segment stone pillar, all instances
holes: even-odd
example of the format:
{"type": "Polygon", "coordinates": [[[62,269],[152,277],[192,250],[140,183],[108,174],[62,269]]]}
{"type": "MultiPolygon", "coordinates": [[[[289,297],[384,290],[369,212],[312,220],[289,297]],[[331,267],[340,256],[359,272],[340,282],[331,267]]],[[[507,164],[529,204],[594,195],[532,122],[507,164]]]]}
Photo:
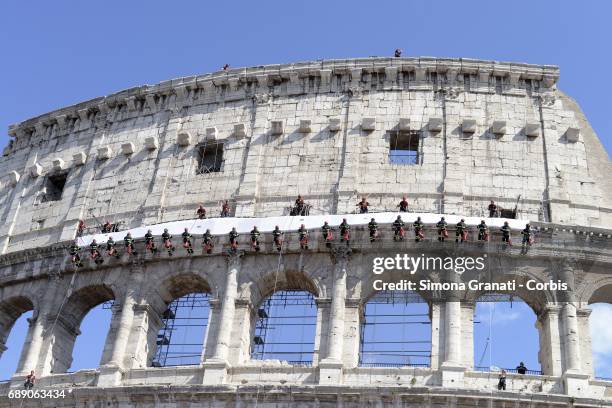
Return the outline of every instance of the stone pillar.
{"type": "Polygon", "coordinates": [[[564,358],[563,376],[566,394],[573,396],[587,396],[589,386],[588,381],[589,375],[581,371],[581,366],[580,335],[578,325],[577,309],[575,301],[575,273],[576,261],[573,259],[565,259],[561,266],[560,277],[567,285],[569,290],[561,293],[565,296],[562,297],[563,303],[561,317],[563,354],[564,358]]]}
{"type": "Polygon", "coordinates": [[[346,289],[347,267],[349,258],[351,251],[349,247],[341,245],[333,248],[331,252],[334,264],[334,269],[333,273],[334,283],[329,316],[329,332],[326,357],[319,363],[320,379],[320,384],[337,384],[341,383],[342,378],[342,357],[344,337],[344,326],[346,295],[346,289]]]}
{"type": "Polygon", "coordinates": [[[548,305],[538,316],[536,324],[539,334],[539,338],[540,348],[538,356],[542,369],[544,375],[555,376],[561,376],[562,372],[561,350],[559,324],[559,314],[562,307],[555,305],[548,305]]]}
{"type": "Polygon", "coordinates": [[[163,323],[157,310],[151,305],[147,303],[139,303],[133,305],[133,320],[130,326],[130,334],[124,359],[125,365],[125,369],[138,368],[143,368],[148,367],[151,363],[157,346],[155,346],[158,332],[163,323]]]}
{"type": "Polygon", "coordinates": [[[327,335],[329,332],[329,320],[325,317],[329,316],[331,303],[331,298],[316,298],[315,300],[317,307],[316,327],[315,340],[313,355],[313,366],[317,366],[322,356],[327,356],[328,352],[328,347],[327,349],[328,341],[327,335]]]}
{"type": "Polygon", "coordinates": [[[49,279],[47,289],[39,304],[39,310],[33,312],[32,317],[28,320],[29,324],[29,328],[28,332],[16,373],[23,375],[29,374],[30,370],[39,370],[42,349],[45,342],[50,340],[48,337],[53,333],[45,333],[45,323],[47,320],[47,315],[51,312],[50,308],[57,303],[53,301],[60,285],[60,280],[58,276],[54,276],[49,279]]]}
{"type": "Polygon", "coordinates": [[[227,273],[220,314],[216,339],[212,358],[204,363],[205,370],[203,381],[204,384],[221,384],[226,382],[227,368],[229,368],[228,355],[231,339],[235,312],[238,287],[238,277],[241,264],[242,251],[237,251],[227,255],[227,273]]]}
{"type": "MultiPolygon", "coordinates": [[[[454,388],[463,386],[463,382],[465,367],[462,360],[462,354],[461,350],[462,344],[461,338],[462,334],[462,321],[461,304],[459,296],[454,291],[447,295],[444,307],[444,359],[441,365],[442,376],[442,386],[454,388]]],[[[455,282],[459,280],[459,276],[453,271],[449,271],[449,282],[455,282]]],[[[465,345],[473,348],[473,344],[465,345]]]]}
{"type": "Polygon", "coordinates": [[[432,301],[430,304],[431,333],[431,350],[430,367],[435,370],[439,370],[444,356],[443,332],[441,312],[443,304],[438,301],[432,301]]]}
{"type": "Polygon", "coordinates": [[[578,326],[580,343],[580,347],[581,373],[590,375],[588,377],[594,377],[594,370],[592,358],[592,347],[590,327],[589,318],[592,311],[591,309],[577,309],[578,326]]]}
{"type": "Polygon", "coordinates": [[[143,280],[144,274],[142,265],[135,265],[132,270],[128,288],[125,293],[122,304],[113,304],[113,316],[111,324],[111,329],[114,333],[114,337],[111,341],[111,347],[109,360],[101,362],[100,373],[98,380],[98,386],[113,386],[121,384],[122,371],[125,367],[125,356],[127,349],[129,336],[131,332],[134,319],[134,307],[137,302],[137,296],[143,280]]]}
{"type": "Polygon", "coordinates": [[[214,351],[214,346],[216,343],[216,334],[218,330],[219,314],[221,302],[217,297],[213,299],[209,299],[209,308],[210,306],[208,324],[204,341],[204,345],[202,353],[201,363],[212,357],[214,351]]]}
{"type": "Polygon", "coordinates": [[[474,302],[461,302],[461,320],[462,318],[461,327],[461,357],[462,365],[472,371],[474,367],[474,339],[473,335],[474,331],[474,318],[475,306],[474,302]]]}

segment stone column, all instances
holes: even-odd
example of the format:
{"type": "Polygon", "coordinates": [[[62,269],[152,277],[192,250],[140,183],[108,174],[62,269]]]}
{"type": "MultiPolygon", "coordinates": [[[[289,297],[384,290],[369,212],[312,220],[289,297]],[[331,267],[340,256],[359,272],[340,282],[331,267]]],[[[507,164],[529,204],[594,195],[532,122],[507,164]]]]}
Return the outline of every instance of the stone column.
{"type": "Polygon", "coordinates": [[[568,285],[568,291],[560,293],[563,303],[561,316],[562,330],[564,365],[563,375],[566,394],[573,396],[587,396],[589,387],[588,382],[589,375],[581,371],[580,344],[580,338],[578,326],[577,309],[575,301],[575,278],[576,260],[569,258],[564,260],[561,266],[560,275],[561,279],[568,285]]]}
{"type": "MultiPolygon", "coordinates": [[[[462,354],[461,350],[462,344],[461,338],[462,334],[462,318],[460,297],[454,291],[446,295],[446,302],[444,306],[444,359],[441,365],[442,375],[442,386],[454,388],[463,386],[463,380],[465,368],[462,361],[462,354]]],[[[453,282],[459,281],[460,277],[453,271],[449,271],[449,276],[448,281],[453,282]]],[[[470,344],[462,346],[474,347],[470,344]]]]}
{"type": "Polygon", "coordinates": [[[221,307],[217,333],[212,358],[207,361],[203,364],[205,368],[203,384],[221,384],[226,382],[227,368],[229,367],[228,356],[232,333],[235,312],[238,287],[238,277],[241,264],[242,251],[231,252],[227,257],[227,272],[225,285],[221,307]]]}
{"type": "Polygon", "coordinates": [[[565,345],[565,371],[576,372],[580,372],[580,360],[579,337],[578,330],[577,311],[576,306],[572,303],[566,303],[562,309],[562,316],[564,329],[565,345]]]}
{"type": "Polygon", "coordinates": [[[24,344],[20,361],[18,365],[17,374],[26,375],[32,370],[37,370],[40,365],[41,353],[44,341],[50,341],[49,337],[53,335],[52,333],[45,333],[45,323],[51,307],[57,303],[53,301],[60,285],[60,280],[59,276],[52,276],[49,280],[46,290],[39,304],[39,310],[33,312],[32,318],[28,319],[29,325],[28,333],[24,344]]]}
{"type": "Polygon", "coordinates": [[[325,318],[330,314],[331,299],[327,298],[316,298],[315,300],[317,307],[316,328],[314,349],[313,352],[313,366],[317,366],[322,356],[327,356],[327,343],[328,345],[327,333],[329,333],[329,321],[325,318]]]}
{"type": "Polygon", "coordinates": [[[134,319],[134,307],[137,302],[137,297],[142,284],[144,273],[142,265],[134,265],[128,286],[124,296],[122,304],[117,304],[113,305],[113,320],[110,325],[114,330],[114,337],[112,340],[109,361],[102,361],[100,368],[100,374],[98,380],[98,386],[111,386],[120,384],[122,375],[122,371],[125,367],[124,360],[134,319]]]}
{"type": "Polygon", "coordinates": [[[542,369],[544,375],[556,376],[560,376],[562,372],[561,351],[559,325],[559,314],[562,307],[555,305],[548,305],[538,316],[536,327],[538,327],[540,348],[539,353],[539,359],[542,369]]]}
{"type": "Polygon", "coordinates": [[[334,283],[329,316],[329,332],[326,357],[319,363],[320,375],[320,384],[337,384],[341,383],[342,369],[342,356],[344,336],[344,323],[345,313],[346,291],[347,267],[351,251],[349,247],[341,245],[333,248],[331,252],[334,264],[334,269],[333,273],[334,283]]]}
{"type": "Polygon", "coordinates": [[[577,309],[578,326],[580,342],[581,362],[581,372],[592,377],[594,376],[594,370],[592,358],[592,347],[590,327],[589,317],[590,317],[592,310],[590,309],[577,309]]]}

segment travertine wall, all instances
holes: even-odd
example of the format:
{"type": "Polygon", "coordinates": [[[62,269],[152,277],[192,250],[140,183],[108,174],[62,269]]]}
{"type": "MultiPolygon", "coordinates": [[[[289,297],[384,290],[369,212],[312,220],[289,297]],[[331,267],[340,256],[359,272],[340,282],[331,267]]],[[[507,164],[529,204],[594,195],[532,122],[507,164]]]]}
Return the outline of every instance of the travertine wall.
{"type": "MultiPolygon", "coordinates": [[[[452,389],[456,396],[466,394],[475,399],[491,398],[496,407],[513,394],[527,393],[536,401],[558,400],[562,407],[570,403],[559,394],[574,396],[574,401],[589,406],[592,397],[605,406],[612,390],[611,382],[594,379],[588,318],[590,302],[612,301],[610,231],[594,231],[594,235],[563,231],[559,225],[544,224],[536,246],[527,251],[500,244],[497,232],[489,245],[470,242],[458,246],[453,242],[438,243],[429,231],[425,243],[384,241],[371,245],[364,229],[354,230],[350,248],[343,244],[327,249],[318,233],[311,233],[311,250],[300,251],[296,233],[286,233],[282,263],[268,235],[260,252],[251,251],[245,238],[239,246],[246,251],[227,256],[220,241],[211,256],[197,252],[192,256],[179,249],[172,258],[165,253],[152,256],[138,243],[138,257],[107,258],[101,266],[85,257],[85,267],[75,271],[59,245],[44,251],[21,251],[1,256],[0,274],[0,341],[6,338],[15,319],[26,310],[34,310],[19,367],[9,387],[20,389],[24,373],[35,368],[39,376],[37,388],[84,388],[74,398],[88,398],[82,392],[104,402],[117,386],[131,387],[130,400],[119,406],[134,406],[142,395],[155,392],[160,384],[172,384],[176,399],[216,386],[216,399],[225,400],[239,388],[291,385],[295,390],[310,389],[301,399],[311,404],[334,385],[338,395],[357,393],[364,398],[370,387],[389,387],[389,392],[442,393],[452,389]],[[373,294],[373,279],[396,282],[400,279],[450,279],[439,271],[422,271],[415,275],[393,270],[374,276],[371,269],[373,257],[392,256],[398,252],[416,256],[487,256],[487,268],[481,272],[465,272],[459,279],[465,282],[472,279],[500,281],[533,279],[543,282],[560,279],[570,285],[569,295],[554,291],[530,292],[521,288],[514,294],[527,302],[539,319],[536,327],[540,335],[540,361],[544,375],[524,376],[510,374],[507,394],[490,394],[496,385],[495,374],[474,371],[473,324],[474,303],[482,293],[470,291],[458,295],[459,304],[439,293],[419,292],[429,305],[432,328],[431,367],[360,367],[358,363],[360,327],[363,307],[373,294]],[[275,290],[302,289],[315,296],[318,311],[313,366],[296,366],[283,362],[250,359],[255,318],[260,304],[275,290]],[[206,350],[199,366],[151,368],[162,313],[173,299],[194,292],[209,293],[211,300],[210,319],[202,349],[206,350]],[[99,367],[66,374],[72,360],[72,348],[85,314],[95,305],[114,299],[113,315],[99,367]],[[184,391],[179,384],[190,385],[184,391]]],[[[375,406],[390,406],[386,392],[374,399],[375,406]]],[[[389,225],[382,225],[382,232],[389,237],[389,225]]],[[[281,406],[291,406],[292,402],[283,400],[281,406]]],[[[443,406],[453,406],[443,397],[443,406]]]]}
{"type": "Polygon", "coordinates": [[[559,74],[557,67],[458,59],[369,58],[247,68],[163,82],[157,85],[135,88],[52,112],[17,124],[9,130],[14,139],[0,160],[0,213],[5,221],[0,227],[0,249],[5,252],[44,245],[73,237],[78,219],[85,219],[90,226],[107,219],[123,222],[126,227],[193,217],[196,205],[203,202],[212,214],[218,214],[220,200],[229,199],[237,216],[283,215],[299,192],[313,205],[312,214],[352,212],[359,196],[366,195],[374,210],[393,209],[403,194],[407,194],[412,209],[480,216],[491,198],[507,209],[517,203],[520,217],[586,226],[612,227],[612,206],[608,181],[611,168],[607,155],[577,105],[554,87],[559,74]],[[419,162],[415,165],[399,165],[388,162],[390,132],[408,128],[419,135],[419,162]],[[196,175],[197,146],[207,140],[224,142],[222,172],[196,175]],[[42,202],[46,177],[58,171],[68,171],[67,183],[60,201],[42,202]],[[134,152],[125,155],[121,147],[132,142],[134,152]],[[439,131],[432,130],[438,119],[439,131]],[[280,130],[272,127],[281,121],[280,130]]]}

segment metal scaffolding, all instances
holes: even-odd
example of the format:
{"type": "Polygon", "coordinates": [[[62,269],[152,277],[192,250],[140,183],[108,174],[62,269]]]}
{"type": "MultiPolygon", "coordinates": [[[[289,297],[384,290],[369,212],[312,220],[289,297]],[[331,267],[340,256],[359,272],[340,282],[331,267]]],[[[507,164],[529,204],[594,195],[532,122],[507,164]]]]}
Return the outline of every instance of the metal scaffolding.
{"type": "Polygon", "coordinates": [[[252,358],[260,360],[271,359],[285,360],[292,364],[308,365],[312,364],[315,339],[317,310],[314,298],[310,293],[304,291],[287,290],[276,292],[265,301],[258,310],[258,317],[256,323],[252,347],[252,358]]]}
{"type": "Polygon", "coordinates": [[[200,293],[192,293],[176,299],[170,303],[162,316],[163,324],[157,335],[157,350],[152,363],[153,367],[177,366],[182,365],[200,365],[204,351],[204,341],[208,323],[210,307],[208,300],[208,294],[200,293]]]}
{"type": "Polygon", "coordinates": [[[361,321],[359,362],[360,366],[396,367],[403,366],[429,367],[431,355],[431,324],[428,307],[420,295],[411,291],[384,291],[376,294],[365,304],[361,321]]]}

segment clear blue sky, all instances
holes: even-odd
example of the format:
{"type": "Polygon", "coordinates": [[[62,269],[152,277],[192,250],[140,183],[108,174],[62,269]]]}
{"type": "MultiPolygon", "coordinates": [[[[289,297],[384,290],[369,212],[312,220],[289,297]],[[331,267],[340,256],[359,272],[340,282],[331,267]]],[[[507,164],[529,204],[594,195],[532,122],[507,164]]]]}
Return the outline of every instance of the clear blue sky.
{"type": "MultiPolygon", "coordinates": [[[[560,88],[578,101],[609,152],[612,148],[611,82],[609,72],[612,61],[609,42],[612,38],[612,1],[524,1],[500,2],[484,1],[353,1],[349,2],[315,1],[236,1],[214,2],[188,1],[114,1],[92,2],[59,1],[1,2],[0,49],[2,60],[0,67],[0,146],[6,145],[8,125],[57,108],[138,85],[217,70],[226,62],[235,67],[318,59],[390,55],[399,46],[406,56],[464,57],[560,65],[561,71],[560,88]]],[[[521,355],[503,350],[523,350],[528,366],[536,368],[537,338],[529,310],[516,306],[511,311],[500,306],[495,312],[510,318],[498,322],[497,336],[491,364],[514,367],[521,355]],[[517,348],[512,333],[529,333],[527,344],[517,348]]],[[[96,310],[83,324],[74,368],[95,367],[108,325],[108,310],[96,310]]],[[[599,374],[612,377],[612,332],[604,322],[612,316],[612,309],[601,307],[591,316],[599,319],[594,326],[608,329],[606,337],[593,338],[598,348],[599,374]]],[[[25,320],[21,318],[11,336],[10,348],[0,360],[0,379],[9,376],[25,332],[25,320]]],[[[486,320],[476,331],[476,354],[480,355],[488,332],[486,320]]]]}

